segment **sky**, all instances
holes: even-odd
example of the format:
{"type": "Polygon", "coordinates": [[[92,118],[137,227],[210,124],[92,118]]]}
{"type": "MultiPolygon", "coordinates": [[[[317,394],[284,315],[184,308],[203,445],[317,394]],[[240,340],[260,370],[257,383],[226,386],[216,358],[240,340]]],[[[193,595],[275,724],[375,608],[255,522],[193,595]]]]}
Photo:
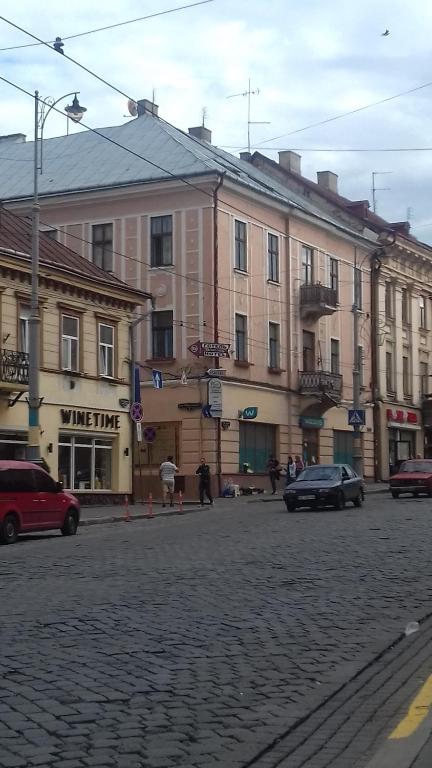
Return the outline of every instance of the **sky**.
{"type": "MultiPolygon", "coordinates": [[[[372,172],[376,172],[376,191],[377,212],[390,221],[410,220],[414,236],[432,244],[432,137],[432,69],[430,53],[432,6],[423,0],[363,0],[361,4],[348,0],[295,0],[217,0],[207,3],[64,42],[66,53],[134,99],[155,97],[161,117],[182,129],[201,124],[204,108],[206,125],[212,130],[212,142],[236,154],[247,147],[247,97],[231,95],[247,92],[250,77],[252,90],[259,92],[251,96],[251,120],[261,124],[251,125],[251,146],[276,160],[278,150],[293,149],[302,155],[302,174],[315,180],[317,170],[331,170],[339,175],[339,191],[352,199],[371,199],[372,172]],[[307,126],[421,86],[431,81],[430,86],[340,119],[304,130],[307,126]],[[340,150],[417,149],[430,147],[431,151],[359,152],[340,150]]],[[[42,97],[57,98],[75,89],[87,111],[84,121],[93,128],[120,124],[127,119],[127,99],[44,45],[0,52],[0,74],[30,92],[38,89],[42,97]]],[[[0,14],[46,41],[186,5],[194,0],[103,0],[77,0],[67,4],[52,0],[1,0],[0,14]]],[[[18,132],[33,136],[33,102],[28,96],[0,81],[0,135],[18,132]]],[[[33,42],[28,36],[0,20],[0,48],[33,42]]],[[[62,135],[66,130],[64,118],[52,112],[46,123],[45,136],[62,135]]]]}

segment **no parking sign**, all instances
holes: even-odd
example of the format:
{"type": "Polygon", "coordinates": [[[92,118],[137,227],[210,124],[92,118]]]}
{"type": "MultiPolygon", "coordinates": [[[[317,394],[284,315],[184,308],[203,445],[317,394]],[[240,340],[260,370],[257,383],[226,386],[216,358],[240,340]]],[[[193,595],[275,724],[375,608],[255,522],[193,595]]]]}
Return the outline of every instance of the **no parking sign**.
{"type": "Polygon", "coordinates": [[[148,426],[143,430],[143,434],[145,442],[150,443],[154,442],[154,441],[156,437],[156,428],[152,426],[148,426]]]}

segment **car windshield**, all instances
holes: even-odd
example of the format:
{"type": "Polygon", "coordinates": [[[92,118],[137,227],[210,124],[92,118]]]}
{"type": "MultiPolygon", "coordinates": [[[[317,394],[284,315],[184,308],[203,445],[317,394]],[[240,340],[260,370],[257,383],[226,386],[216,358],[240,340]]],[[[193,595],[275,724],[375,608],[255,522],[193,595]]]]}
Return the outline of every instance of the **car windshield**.
{"type": "Polygon", "coordinates": [[[318,467],[308,467],[299,475],[298,480],[301,481],[320,481],[335,480],[339,479],[340,473],[339,468],[335,467],[318,467]]]}
{"type": "Polygon", "coordinates": [[[417,461],[406,461],[402,463],[400,467],[399,472],[415,472],[432,473],[432,461],[423,461],[419,460],[417,461]]]}

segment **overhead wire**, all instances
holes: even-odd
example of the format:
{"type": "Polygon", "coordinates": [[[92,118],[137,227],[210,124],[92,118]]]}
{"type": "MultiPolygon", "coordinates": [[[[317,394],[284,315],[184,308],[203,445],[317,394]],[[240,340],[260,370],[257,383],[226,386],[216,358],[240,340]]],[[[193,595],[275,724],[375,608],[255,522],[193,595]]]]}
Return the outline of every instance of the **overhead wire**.
{"type": "MultiPolygon", "coordinates": [[[[78,33],[72,35],[62,36],[62,41],[74,39],[100,32],[109,30],[123,26],[158,17],[173,13],[179,11],[214,2],[216,0],[199,0],[199,1],[185,5],[150,14],[121,22],[114,23],[112,24],[78,33]]],[[[0,52],[8,51],[32,47],[38,46],[43,44],[47,45],[51,45],[56,41],[43,41],[0,48],[0,52]]]]}

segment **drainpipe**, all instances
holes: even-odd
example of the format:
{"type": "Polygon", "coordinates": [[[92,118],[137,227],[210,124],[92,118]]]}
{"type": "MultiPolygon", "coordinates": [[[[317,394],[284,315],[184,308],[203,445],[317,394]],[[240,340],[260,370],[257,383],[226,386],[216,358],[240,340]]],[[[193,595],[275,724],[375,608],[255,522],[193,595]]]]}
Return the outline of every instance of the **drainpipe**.
{"type": "MultiPolygon", "coordinates": [[[[218,193],[223,184],[225,174],[221,174],[213,191],[213,312],[214,342],[219,343],[219,308],[218,304],[219,298],[218,294],[219,256],[218,219],[218,193]]],[[[221,480],[222,468],[221,429],[221,418],[216,418],[216,469],[218,488],[218,494],[220,497],[222,490],[222,484],[221,480]]],[[[215,367],[220,368],[218,356],[215,360],[215,367]]]]}
{"type": "Polygon", "coordinates": [[[378,356],[377,346],[379,342],[379,277],[381,268],[380,251],[376,251],[372,254],[371,261],[371,272],[370,276],[371,296],[371,365],[372,387],[373,413],[374,447],[374,478],[375,482],[379,482],[381,478],[381,461],[380,457],[381,433],[381,423],[380,408],[381,394],[379,385],[378,356]]]}

